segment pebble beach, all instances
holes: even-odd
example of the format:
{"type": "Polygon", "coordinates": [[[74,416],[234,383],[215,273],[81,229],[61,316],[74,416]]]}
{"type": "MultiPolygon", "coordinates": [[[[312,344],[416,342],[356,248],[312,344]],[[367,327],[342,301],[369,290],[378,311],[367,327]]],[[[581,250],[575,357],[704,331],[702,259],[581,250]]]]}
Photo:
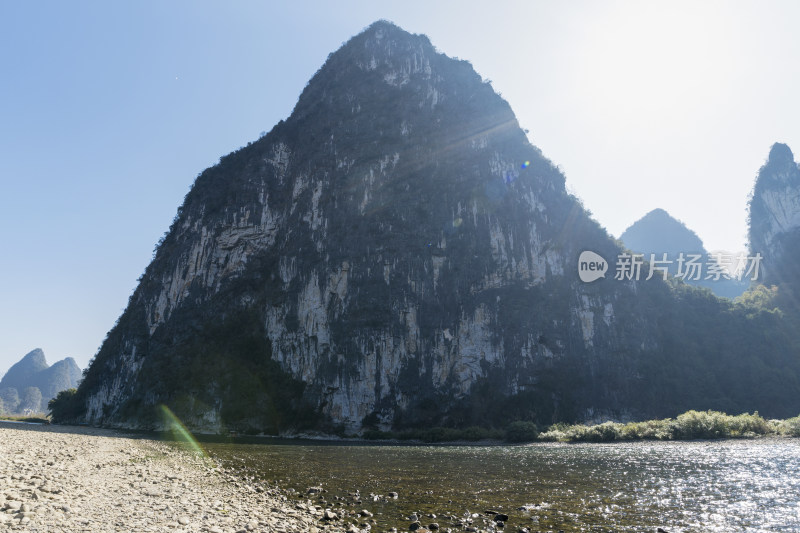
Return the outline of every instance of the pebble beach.
{"type": "Polygon", "coordinates": [[[344,524],[336,522],[325,509],[291,500],[277,488],[244,481],[227,473],[211,460],[174,445],[117,431],[84,427],[54,426],[0,422],[0,530],[40,532],[203,532],[214,533],[273,532],[307,532],[314,533],[346,531],[344,524]]]}

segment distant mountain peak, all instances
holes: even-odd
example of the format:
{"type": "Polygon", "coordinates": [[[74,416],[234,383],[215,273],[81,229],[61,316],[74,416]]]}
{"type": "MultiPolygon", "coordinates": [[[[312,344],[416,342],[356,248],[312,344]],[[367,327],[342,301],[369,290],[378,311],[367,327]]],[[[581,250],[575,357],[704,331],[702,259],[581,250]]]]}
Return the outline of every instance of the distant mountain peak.
{"type": "MultiPolygon", "coordinates": [[[[680,221],[673,217],[665,209],[657,208],[649,212],[626,230],[620,237],[626,247],[635,252],[644,254],[646,260],[650,260],[650,255],[654,254],[659,260],[665,252],[668,260],[672,261],[669,272],[673,275],[677,275],[677,261],[680,254],[698,254],[702,257],[704,262],[708,259],[708,253],[697,234],[680,221]]],[[[733,280],[719,280],[708,282],[702,280],[689,280],[690,284],[708,288],[718,296],[733,298],[740,295],[747,287],[746,283],[733,280]]]]}
{"type": "Polygon", "coordinates": [[[35,348],[35,349],[26,354],[21,360],[20,363],[33,364],[46,367],[48,366],[46,360],[45,354],[41,348],[35,348]]]}
{"type": "Polygon", "coordinates": [[[654,217],[661,217],[673,219],[673,218],[665,209],[661,208],[654,208],[641,218],[654,217]]]}
{"type": "Polygon", "coordinates": [[[673,217],[665,210],[661,208],[655,208],[649,212],[625,230],[620,238],[630,250],[642,253],[659,253],[677,254],[681,252],[707,254],[702,241],[693,230],[687,227],[684,223],[673,217]]]}
{"type": "MultiPolygon", "coordinates": [[[[32,387],[40,390],[42,404],[41,408],[28,407],[35,411],[44,410],[48,400],[54,397],[61,390],[76,387],[81,377],[81,371],[74,359],[69,357],[48,366],[43,350],[36,348],[28,353],[19,361],[10,368],[0,381],[0,394],[9,389],[15,389],[18,395],[22,395],[25,390],[32,387]]],[[[13,411],[15,407],[6,405],[7,410],[13,411]]]]}
{"type": "Polygon", "coordinates": [[[782,143],[774,143],[771,148],[767,160],[761,168],[758,175],[753,191],[753,197],[762,195],[768,190],[774,190],[779,192],[779,194],[784,194],[784,188],[796,188],[800,186],[800,170],[794,159],[793,153],[787,145],[782,143]]]}
{"type": "Polygon", "coordinates": [[[800,170],[789,147],[781,143],[775,143],[771,148],[766,163],[760,168],[749,205],[750,222],[749,235],[751,252],[762,254],[764,267],[764,282],[771,284],[795,284],[798,249],[800,245],[800,170]]]}
{"type": "Polygon", "coordinates": [[[770,150],[768,158],[768,163],[775,164],[784,164],[789,163],[794,164],[794,158],[793,153],[789,146],[783,143],[779,143],[775,142],[770,150]]]}
{"type": "MultiPolygon", "coordinates": [[[[397,32],[398,34],[413,35],[394,23],[386,19],[379,19],[368,26],[363,33],[368,31],[379,32],[397,32]]],[[[376,33],[375,37],[379,39],[384,37],[386,33],[376,33]]]]}
{"type": "Polygon", "coordinates": [[[10,368],[0,383],[5,383],[10,376],[29,376],[48,368],[48,366],[44,352],[40,348],[36,348],[28,353],[10,368]]]}

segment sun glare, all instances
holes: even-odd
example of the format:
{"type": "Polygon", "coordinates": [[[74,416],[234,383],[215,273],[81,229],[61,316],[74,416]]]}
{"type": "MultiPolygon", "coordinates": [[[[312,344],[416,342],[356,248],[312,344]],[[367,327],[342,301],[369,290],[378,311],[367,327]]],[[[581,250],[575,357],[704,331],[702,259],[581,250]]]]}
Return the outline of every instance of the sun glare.
{"type": "Polygon", "coordinates": [[[719,17],[719,11],[705,6],[686,5],[684,9],[675,9],[673,4],[648,3],[625,4],[625,9],[605,11],[589,29],[580,48],[586,52],[580,57],[580,67],[575,72],[582,78],[575,83],[580,88],[578,101],[589,115],[598,115],[611,127],[630,128],[650,130],[655,134],[671,123],[675,124],[713,104],[713,100],[727,84],[729,71],[727,59],[731,56],[727,35],[731,27],[719,17]]]}

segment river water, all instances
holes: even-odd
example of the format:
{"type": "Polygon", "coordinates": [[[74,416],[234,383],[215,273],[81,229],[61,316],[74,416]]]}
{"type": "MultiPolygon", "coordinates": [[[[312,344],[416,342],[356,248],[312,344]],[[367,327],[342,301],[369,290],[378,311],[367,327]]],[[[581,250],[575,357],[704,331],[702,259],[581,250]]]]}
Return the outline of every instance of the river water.
{"type": "Polygon", "coordinates": [[[413,446],[300,442],[261,444],[207,444],[206,450],[228,467],[296,492],[299,500],[319,503],[320,495],[307,495],[307,487],[324,486],[324,507],[345,508],[355,512],[365,509],[374,514],[373,531],[408,530],[410,514],[419,513],[422,524],[438,523],[442,529],[462,530],[465,518],[473,519],[472,526],[483,530],[494,526],[489,510],[509,515],[505,530],[516,533],[523,527],[533,531],[595,532],[652,531],[659,527],[669,532],[800,531],[800,439],[741,440],[743,441],[588,444],[538,444],[515,446],[413,446]],[[389,492],[398,492],[398,499],[385,498],[389,492]]]}

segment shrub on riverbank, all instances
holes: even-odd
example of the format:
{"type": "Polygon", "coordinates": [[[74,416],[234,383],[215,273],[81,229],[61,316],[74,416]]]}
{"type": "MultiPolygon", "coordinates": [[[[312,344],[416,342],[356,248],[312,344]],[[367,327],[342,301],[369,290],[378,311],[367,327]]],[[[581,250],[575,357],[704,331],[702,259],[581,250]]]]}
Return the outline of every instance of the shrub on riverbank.
{"type": "Polygon", "coordinates": [[[666,419],[627,423],[607,422],[591,426],[558,424],[552,426],[539,436],[539,440],[565,442],[601,442],[643,440],[674,440],[738,438],[785,434],[794,434],[800,437],[800,417],[775,424],[766,420],[757,413],[750,414],[730,415],[715,411],[689,411],[680,415],[675,419],[666,419]]]}
{"type": "Polygon", "coordinates": [[[71,388],[59,392],[55,398],[51,399],[48,403],[48,407],[50,415],[54,423],[68,423],[76,421],[80,415],[82,407],[76,399],[77,389],[71,388]]]}
{"type": "Polygon", "coordinates": [[[734,438],[763,435],[775,433],[774,428],[756,412],[752,414],[745,413],[735,416],[728,415],[724,413],[713,411],[700,412],[696,411],[689,411],[678,416],[676,421],[675,438],[682,439],[697,439],[734,438]]]}
{"type": "Polygon", "coordinates": [[[779,422],[780,430],[782,434],[794,437],[800,437],[800,416],[799,416],[779,422]]]}
{"type": "Polygon", "coordinates": [[[579,424],[573,425],[563,424],[556,424],[550,427],[547,431],[540,434],[538,440],[554,442],[608,442],[618,440],[627,440],[622,437],[624,425],[620,423],[610,422],[590,426],[579,424]]]}
{"type": "Polygon", "coordinates": [[[535,423],[528,421],[514,421],[506,428],[505,435],[505,440],[512,442],[527,442],[536,440],[539,434],[537,425],[535,423]]]}

